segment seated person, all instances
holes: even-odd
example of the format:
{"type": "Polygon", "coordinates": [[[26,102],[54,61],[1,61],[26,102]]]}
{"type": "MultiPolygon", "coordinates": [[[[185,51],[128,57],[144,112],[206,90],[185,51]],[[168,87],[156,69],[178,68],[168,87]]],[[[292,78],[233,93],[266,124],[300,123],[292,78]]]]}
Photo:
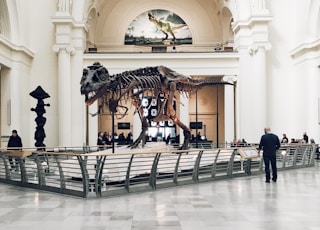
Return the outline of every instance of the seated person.
{"type": "Polygon", "coordinates": [[[98,134],[97,145],[99,149],[100,150],[104,150],[106,148],[106,144],[103,138],[104,137],[104,133],[103,132],[99,132],[98,134]]]}

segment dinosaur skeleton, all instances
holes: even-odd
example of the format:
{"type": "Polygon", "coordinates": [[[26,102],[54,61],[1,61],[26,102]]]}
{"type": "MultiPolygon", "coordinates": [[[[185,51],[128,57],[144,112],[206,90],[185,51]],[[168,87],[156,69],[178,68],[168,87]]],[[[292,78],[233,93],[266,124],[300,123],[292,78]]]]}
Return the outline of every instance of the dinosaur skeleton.
{"type": "Polygon", "coordinates": [[[113,75],[109,75],[108,70],[96,61],[93,65],[83,69],[83,75],[81,81],[81,94],[85,96],[85,104],[90,105],[100,98],[103,104],[99,106],[101,110],[104,103],[108,105],[110,112],[114,113],[119,112],[119,109],[124,111],[122,115],[124,116],[127,114],[128,108],[122,104],[130,99],[135,107],[140,117],[142,125],[142,130],[139,136],[133,143],[131,148],[136,148],[142,141],[142,148],[145,144],[145,135],[149,125],[148,121],[144,114],[142,103],[143,97],[150,97],[158,102],[158,107],[156,116],[151,120],[155,122],[166,121],[170,120],[176,125],[183,129],[184,141],[180,149],[188,149],[191,132],[189,128],[178,119],[176,112],[173,106],[174,96],[175,92],[177,91],[188,96],[193,94],[201,88],[208,85],[231,84],[227,82],[201,81],[194,80],[189,76],[182,75],[164,66],[148,67],[125,72],[113,75]]]}

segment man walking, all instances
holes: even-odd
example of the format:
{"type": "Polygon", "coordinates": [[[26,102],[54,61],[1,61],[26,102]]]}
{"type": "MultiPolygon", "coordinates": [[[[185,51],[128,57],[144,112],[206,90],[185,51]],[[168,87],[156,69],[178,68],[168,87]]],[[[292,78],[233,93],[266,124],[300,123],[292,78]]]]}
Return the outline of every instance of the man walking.
{"type": "Polygon", "coordinates": [[[260,150],[264,151],[263,152],[263,158],[265,166],[265,169],[266,183],[270,183],[270,164],[271,162],[272,172],[272,179],[275,183],[277,180],[277,174],[276,157],[276,153],[277,151],[280,147],[280,141],[277,135],[276,135],[272,133],[271,132],[270,128],[265,128],[264,131],[265,133],[261,138],[258,150],[258,156],[260,156],[260,150]]]}

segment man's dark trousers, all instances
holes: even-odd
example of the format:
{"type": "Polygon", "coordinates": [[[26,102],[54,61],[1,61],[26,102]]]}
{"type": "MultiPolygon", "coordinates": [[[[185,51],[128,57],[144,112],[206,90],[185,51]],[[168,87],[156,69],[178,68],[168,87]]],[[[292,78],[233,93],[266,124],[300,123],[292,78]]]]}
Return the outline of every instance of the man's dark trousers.
{"type": "Polygon", "coordinates": [[[277,171],[276,160],[276,156],[263,156],[265,167],[265,169],[266,181],[270,181],[270,164],[271,162],[272,172],[273,177],[272,178],[275,182],[277,179],[277,171]]]}

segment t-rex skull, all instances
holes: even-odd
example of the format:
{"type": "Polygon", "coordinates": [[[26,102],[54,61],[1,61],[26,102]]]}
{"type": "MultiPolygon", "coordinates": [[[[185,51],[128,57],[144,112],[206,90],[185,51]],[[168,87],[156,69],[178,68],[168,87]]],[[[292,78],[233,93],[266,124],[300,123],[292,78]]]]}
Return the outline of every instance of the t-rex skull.
{"type": "Polygon", "coordinates": [[[85,97],[85,101],[87,105],[90,105],[101,96],[99,92],[99,90],[100,92],[102,87],[107,87],[105,86],[109,84],[107,82],[111,80],[107,69],[100,64],[99,62],[95,62],[93,65],[83,69],[83,73],[82,78],[80,83],[81,85],[81,94],[86,96],[85,97]]]}

